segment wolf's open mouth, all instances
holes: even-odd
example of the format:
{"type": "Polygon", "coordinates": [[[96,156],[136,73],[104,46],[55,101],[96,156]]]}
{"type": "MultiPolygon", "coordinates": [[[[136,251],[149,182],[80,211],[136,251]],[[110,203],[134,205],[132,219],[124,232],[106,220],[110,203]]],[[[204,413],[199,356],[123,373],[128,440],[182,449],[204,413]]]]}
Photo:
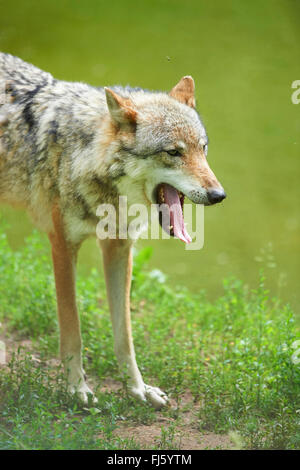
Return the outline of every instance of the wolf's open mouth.
{"type": "Polygon", "coordinates": [[[160,205],[163,203],[166,210],[159,210],[159,220],[160,224],[165,231],[167,233],[180,239],[186,243],[190,243],[192,240],[185,227],[183,214],[184,198],[185,198],[184,194],[179,191],[172,186],[166,183],[160,183],[155,190],[155,195],[156,203],[160,205]]]}

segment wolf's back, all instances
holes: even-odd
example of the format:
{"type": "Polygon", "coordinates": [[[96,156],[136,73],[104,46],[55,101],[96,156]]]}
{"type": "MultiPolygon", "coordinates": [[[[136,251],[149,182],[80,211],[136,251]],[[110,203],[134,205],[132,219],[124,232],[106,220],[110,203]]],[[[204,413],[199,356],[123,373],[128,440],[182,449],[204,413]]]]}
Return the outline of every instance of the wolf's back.
{"type": "Polygon", "coordinates": [[[0,53],[0,200],[11,201],[18,203],[29,199],[29,189],[31,182],[29,175],[33,175],[37,168],[39,158],[43,158],[43,153],[38,140],[40,107],[46,102],[48,94],[47,90],[51,89],[54,79],[50,74],[9,54],[0,53]],[[40,92],[45,89],[45,94],[40,92]]]}
{"type": "Polygon", "coordinates": [[[68,180],[72,172],[71,163],[77,159],[82,162],[82,154],[87,158],[98,151],[96,133],[98,136],[101,120],[106,112],[106,104],[104,92],[83,83],[69,82],[54,79],[52,75],[9,54],[0,53],[0,201],[17,203],[27,201],[33,212],[39,213],[38,206],[47,207],[45,203],[41,203],[42,198],[50,201],[54,192],[68,180]]]}

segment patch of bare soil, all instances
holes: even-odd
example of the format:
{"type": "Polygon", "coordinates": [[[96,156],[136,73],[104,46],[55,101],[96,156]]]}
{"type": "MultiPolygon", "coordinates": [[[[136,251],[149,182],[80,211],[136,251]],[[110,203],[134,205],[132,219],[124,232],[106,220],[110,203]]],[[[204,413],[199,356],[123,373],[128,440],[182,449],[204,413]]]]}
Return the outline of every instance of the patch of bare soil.
{"type": "MultiPolygon", "coordinates": [[[[5,350],[5,359],[1,365],[4,366],[10,362],[13,353],[17,353],[18,349],[22,347],[21,351],[27,352],[31,352],[33,361],[40,362],[39,355],[34,353],[32,346],[32,341],[28,339],[16,339],[11,336],[7,336],[3,331],[0,335],[0,341],[4,344],[5,350]]],[[[2,326],[0,322],[0,327],[2,330],[2,326]]]]}
{"type": "MultiPolygon", "coordinates": [[[[229,436],[216,434],[212,432],[205,433],[201,433],[198,428],[198,418],[197,413],[201,405],[194,403],[191,393],[187,391],[181,398],[180,411],[180,418],[177,420],[164,416],[162,412],[157,411],[157,418],[155,423],[149,425],[139,424],[134,426],[128,425],[124,422],[118,423],[119,427],[115,431],[116,437],[132,439],[142,448],[146,448],[151,449],[159,447],[164,450],[167,444],[169,448],[180,450],[228,449],[232,449],[234,445],[229,436]]],[[[175,410],[177,406],[174,400],[170,399],[170,407],[175,410]]]]}
{"type": "MultiPolygon", "coordinates": [[[[172,440],[172,446],[168,445],[168,447],[178,450],[194,450],[217,449],[232,449],[233,445],[229,437],[225,435],[220,435],[212,433],[201,434],[199,431],[191,429],[187,429],[181,426],[176,426],[175,434],[172,440]]],[[[129,426],[121,425],[115,432],[116,437],[127,438],[132,438],[142,448],[152,449],[158,446],[164,450],[164,440],[162,437],[161,427],[157,424],[148,425],[143,425],[129,426]]]]}
{"type": "MultiPolygon", "coordinates": [[[[191,393],[187,391],[181,398],[180,411],[180,419],[176,421],[170,417],[166,417],[163,413],[158,411],[156,422],[149,425],[141,424],[132,425],[122,421],[118,421],[118,427],[114,432],[115,437],[132,439],[143,449],[150,449],[156,447],[163,449],[167,447],[182,450],[226,449],[231,449],[235,447],[229,436],[216,434],[212,432],[202,434],[198,429],[198,420],[197,413],[200,407],[199,403],[194,403],[193,398],[191,393]]],[[[16,339],[0,333],[0,341],[5,342],[6,352],[6,364],[11,359],[12,353],[17,351],[20,345],[24,351],[32,352],[32,359],[38,364],[40,361],[38,352],[33,350],[32,343],[29,339],[16,339]]],[[[99,389],[103,392],[118,392],[122,387],[120,383],[107,377],[100,385],[99,389]]],[[[49,366],[56,367],[59,363],[58,359],[54,358],[46,361],[49,366]]],[[[170,399],[170,407],[175,410],[177,406],[174,400],[170,399]]],[[[96,388],[97,381],[91,378],[90,383],[96,388]]],[[[6,367],[4,363],[0,367],[6,367]]]]}

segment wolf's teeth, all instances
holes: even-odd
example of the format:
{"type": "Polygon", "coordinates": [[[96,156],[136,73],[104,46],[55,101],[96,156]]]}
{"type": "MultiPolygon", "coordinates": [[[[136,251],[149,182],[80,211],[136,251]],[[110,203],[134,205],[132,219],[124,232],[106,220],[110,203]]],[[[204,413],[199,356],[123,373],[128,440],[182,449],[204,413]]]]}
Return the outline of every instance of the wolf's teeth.
{"type": "Polygon", "coordinates": [[[165,198],[164,200],[164,192],[162,187],[161,186],[159,194],[160,196],[161,201],[164,202],[165,198]]]}

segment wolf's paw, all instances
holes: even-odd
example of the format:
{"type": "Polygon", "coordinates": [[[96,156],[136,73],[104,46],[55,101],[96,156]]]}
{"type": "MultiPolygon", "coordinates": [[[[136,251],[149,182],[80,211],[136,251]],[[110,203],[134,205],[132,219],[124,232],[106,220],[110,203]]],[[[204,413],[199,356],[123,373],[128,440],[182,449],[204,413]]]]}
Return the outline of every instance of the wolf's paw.
{"type": "Polygon", "coordinates": [[[129,393],[133,396],[139,399],[144,402],[148,401],[152,404],[154,408],[159,409],[165,406],[168,402],[168,398],[166,394],[158,388],[154,387],[144,384],[143,384],[138,387],[134,387],[130,388],[129,393]]]}
{"type": "Polygon", "coordinates": [[[70,384],[68,387],[68,391],[72,394],[76,393],[79,398],[84,404],[88,404],[89,402],[95,405],[98,401],[91,389],[88,387],[86,383],[83,383],[83,384],[75,386],[70,384]]]}

